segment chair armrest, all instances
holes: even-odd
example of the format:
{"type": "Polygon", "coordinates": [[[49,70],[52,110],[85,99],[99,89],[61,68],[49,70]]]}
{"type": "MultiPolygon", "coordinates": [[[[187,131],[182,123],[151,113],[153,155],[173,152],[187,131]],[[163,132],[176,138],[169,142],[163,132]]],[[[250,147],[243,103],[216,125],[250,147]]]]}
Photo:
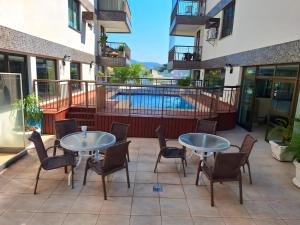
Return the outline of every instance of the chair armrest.
{"type": "Polygon", "coordinates": [[[241,150],[241,147],[236,145],[230,145],[230,146],[238,149],[241,150]]]}
{"type": "Polygon", "coordinates": [[[54,149],[59,147],[59,145],[53,145],[55,146],[51,146],[46,149],[46,151],[51,150],[49,149],[54,149]]]}

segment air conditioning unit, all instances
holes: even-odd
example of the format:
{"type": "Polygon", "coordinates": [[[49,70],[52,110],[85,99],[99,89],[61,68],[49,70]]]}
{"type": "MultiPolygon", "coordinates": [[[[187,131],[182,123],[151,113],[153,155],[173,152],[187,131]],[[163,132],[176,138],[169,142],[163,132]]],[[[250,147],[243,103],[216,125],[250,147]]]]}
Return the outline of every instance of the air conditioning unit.
{"type": "Polygon", "coordinates": [[[207,41],[213,40],[217,39],[218,33],[218,29],[214,27],[210,28],[207,32],[207,41]]]}

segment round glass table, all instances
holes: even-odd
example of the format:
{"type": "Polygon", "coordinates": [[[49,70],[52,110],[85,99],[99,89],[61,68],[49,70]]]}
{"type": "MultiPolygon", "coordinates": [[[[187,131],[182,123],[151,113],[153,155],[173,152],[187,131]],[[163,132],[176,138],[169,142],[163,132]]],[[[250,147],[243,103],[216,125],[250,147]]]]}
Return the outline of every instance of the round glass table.
{"type": "Polygon", "coordinates": [[[110,133],[98,131],[89,131],[85,132],[78,132],[67,135],[63,137],[60,141],[60,145],[64,148],[70,151],[77,152],[78,152],[79,159],[76,166],[77,168],[81,162],[82,158],[86,158],[92,156],[89,154],[87,154],[91,151],[95,151],[95,158],[99,160],[99,152],[101,152],[105,150],[109,147],[115,144],[116,140],[116,137],[110,133]]]}
{"type": "Polygon", "coordinates": [[[184,134],[179,137],[179,143],[184,146],[203,156],[204,156],[204,153],[209,153],[220,152],[225,151],[230,148],[230,142],[226,139],[222,137],[215,135],[203,133],[186,133],[188,134],[184,134]]]}

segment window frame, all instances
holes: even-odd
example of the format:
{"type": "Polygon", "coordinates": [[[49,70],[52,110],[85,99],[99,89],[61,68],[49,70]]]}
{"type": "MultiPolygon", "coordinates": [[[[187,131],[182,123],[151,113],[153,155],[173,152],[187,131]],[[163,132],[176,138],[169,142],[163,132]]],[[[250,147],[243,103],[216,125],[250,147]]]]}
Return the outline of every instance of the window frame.
{"type": "Polygon", "coordinates": [[[73,64],[77,65],[78,73],[79,71],[78,78],[80,78],[76,80],[82,80],[81,64],[80,62],[73,62],[73,60],[70,64],[70,80],[75,80],[73,79],[72,78],[72,73],[71,75],[72,69],[72,64],[73,64]]]}
{"type": "Polygon", "coordinates": [[[228,36],[232,35],[233,31],[235,15],[235,11],[236,1],[234,0],[231,3],[226,6],[223,10],[222,22],[222,26],[220,34],[220,39],[224,38],[228,36]],[[227,15],[227,11],[231,9],[232,7],[233,14],[232,12],[232,17],[229,17],[229,15],[227,15]],[[231,30],[228,32],[229,28],[231,30]]]}
{"type": "Polygon", "coordinates": [[[77,0],[68,0],[68,24],[69,28],[70,28],[76,31],[80,32],[81,28],[80,23],[81,22],[80,17],[81,14],[80,9],[80,2],[77,0]],[[74,17],[74,7],[76,7],[76,12],[77,16],[76,21],[77,26],[74,25],[75,20],[74,17]],[[70,14],[71,12],[71,16],[70,14]]]}
{"type": "MultiPolygon", "coordinates": [[[[47,60],[53,61],[54,63],[55,79],[53,80],[58,80],[58,73],[59,75],[57,68],[57,60],[52,58],[36,57],[36,68],[37,70],[37,66],[38,60],[44,60],[45,63],[47,60]]],[[[38,76],[38,72],[37,75],[37,79],[39,79],[38,76]]],[[[49,79],[48,77],[47,79],[49,79]]],[[[47,63],[46,64],[47,66],[47,63]]]]}

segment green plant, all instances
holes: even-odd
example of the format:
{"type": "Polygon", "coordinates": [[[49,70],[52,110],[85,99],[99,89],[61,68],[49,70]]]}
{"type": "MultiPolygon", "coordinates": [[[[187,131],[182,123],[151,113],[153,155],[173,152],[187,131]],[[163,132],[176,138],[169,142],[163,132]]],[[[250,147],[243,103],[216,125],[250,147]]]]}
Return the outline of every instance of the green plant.
{"type": "Polygon", "coordinates": [[[178,83],[178,87],[179,86],[185,87],[190,86],[191,82],[191,78],[189,76],[183,79],[178,80],[177,85],[178,83]]]}
{"type": "Polygon", "coordinates": [[[288,145],[290,143],[292,136],[292,128],[290,126],[286,127],[279,125],[271,129],[268,134],[268,139],[271,140],[276,140],[274,141],[278,142],[283,145],[288,145]]]}
{"type": "Polygon", "coordinates": [[[37,126],[40,122],[42,118],[42,110],[39,105],[39,99],[33,94],[25,96],[23,99],[22,99],[18,101],[14,104],[14,112],[18,112],[17,111],[22,109],[23,107],[24,118],[25,126],[25,130],[28,131],[36,130],[37,128],[37,126]]]}
{"type": "Polygon", "coordinates": [[[125,45],[121,45],[118,47],[118,51],[122,52],[125,51],[125,45]]]}
{"type": "Polygon", "coordinates": [[[290,142],[288,146],[288,152],[292,154],[297,161],[300,162],[300,121],[299,121],[296,119],[294,127],[294,131],[290,142]]]}
{"type": "Polygon", "coordinates": [[[102,34],[99,39],[99,42],[103,43],[103,44],[107,42],[108,38],[109,37],[105,34],[102,34]]]}

